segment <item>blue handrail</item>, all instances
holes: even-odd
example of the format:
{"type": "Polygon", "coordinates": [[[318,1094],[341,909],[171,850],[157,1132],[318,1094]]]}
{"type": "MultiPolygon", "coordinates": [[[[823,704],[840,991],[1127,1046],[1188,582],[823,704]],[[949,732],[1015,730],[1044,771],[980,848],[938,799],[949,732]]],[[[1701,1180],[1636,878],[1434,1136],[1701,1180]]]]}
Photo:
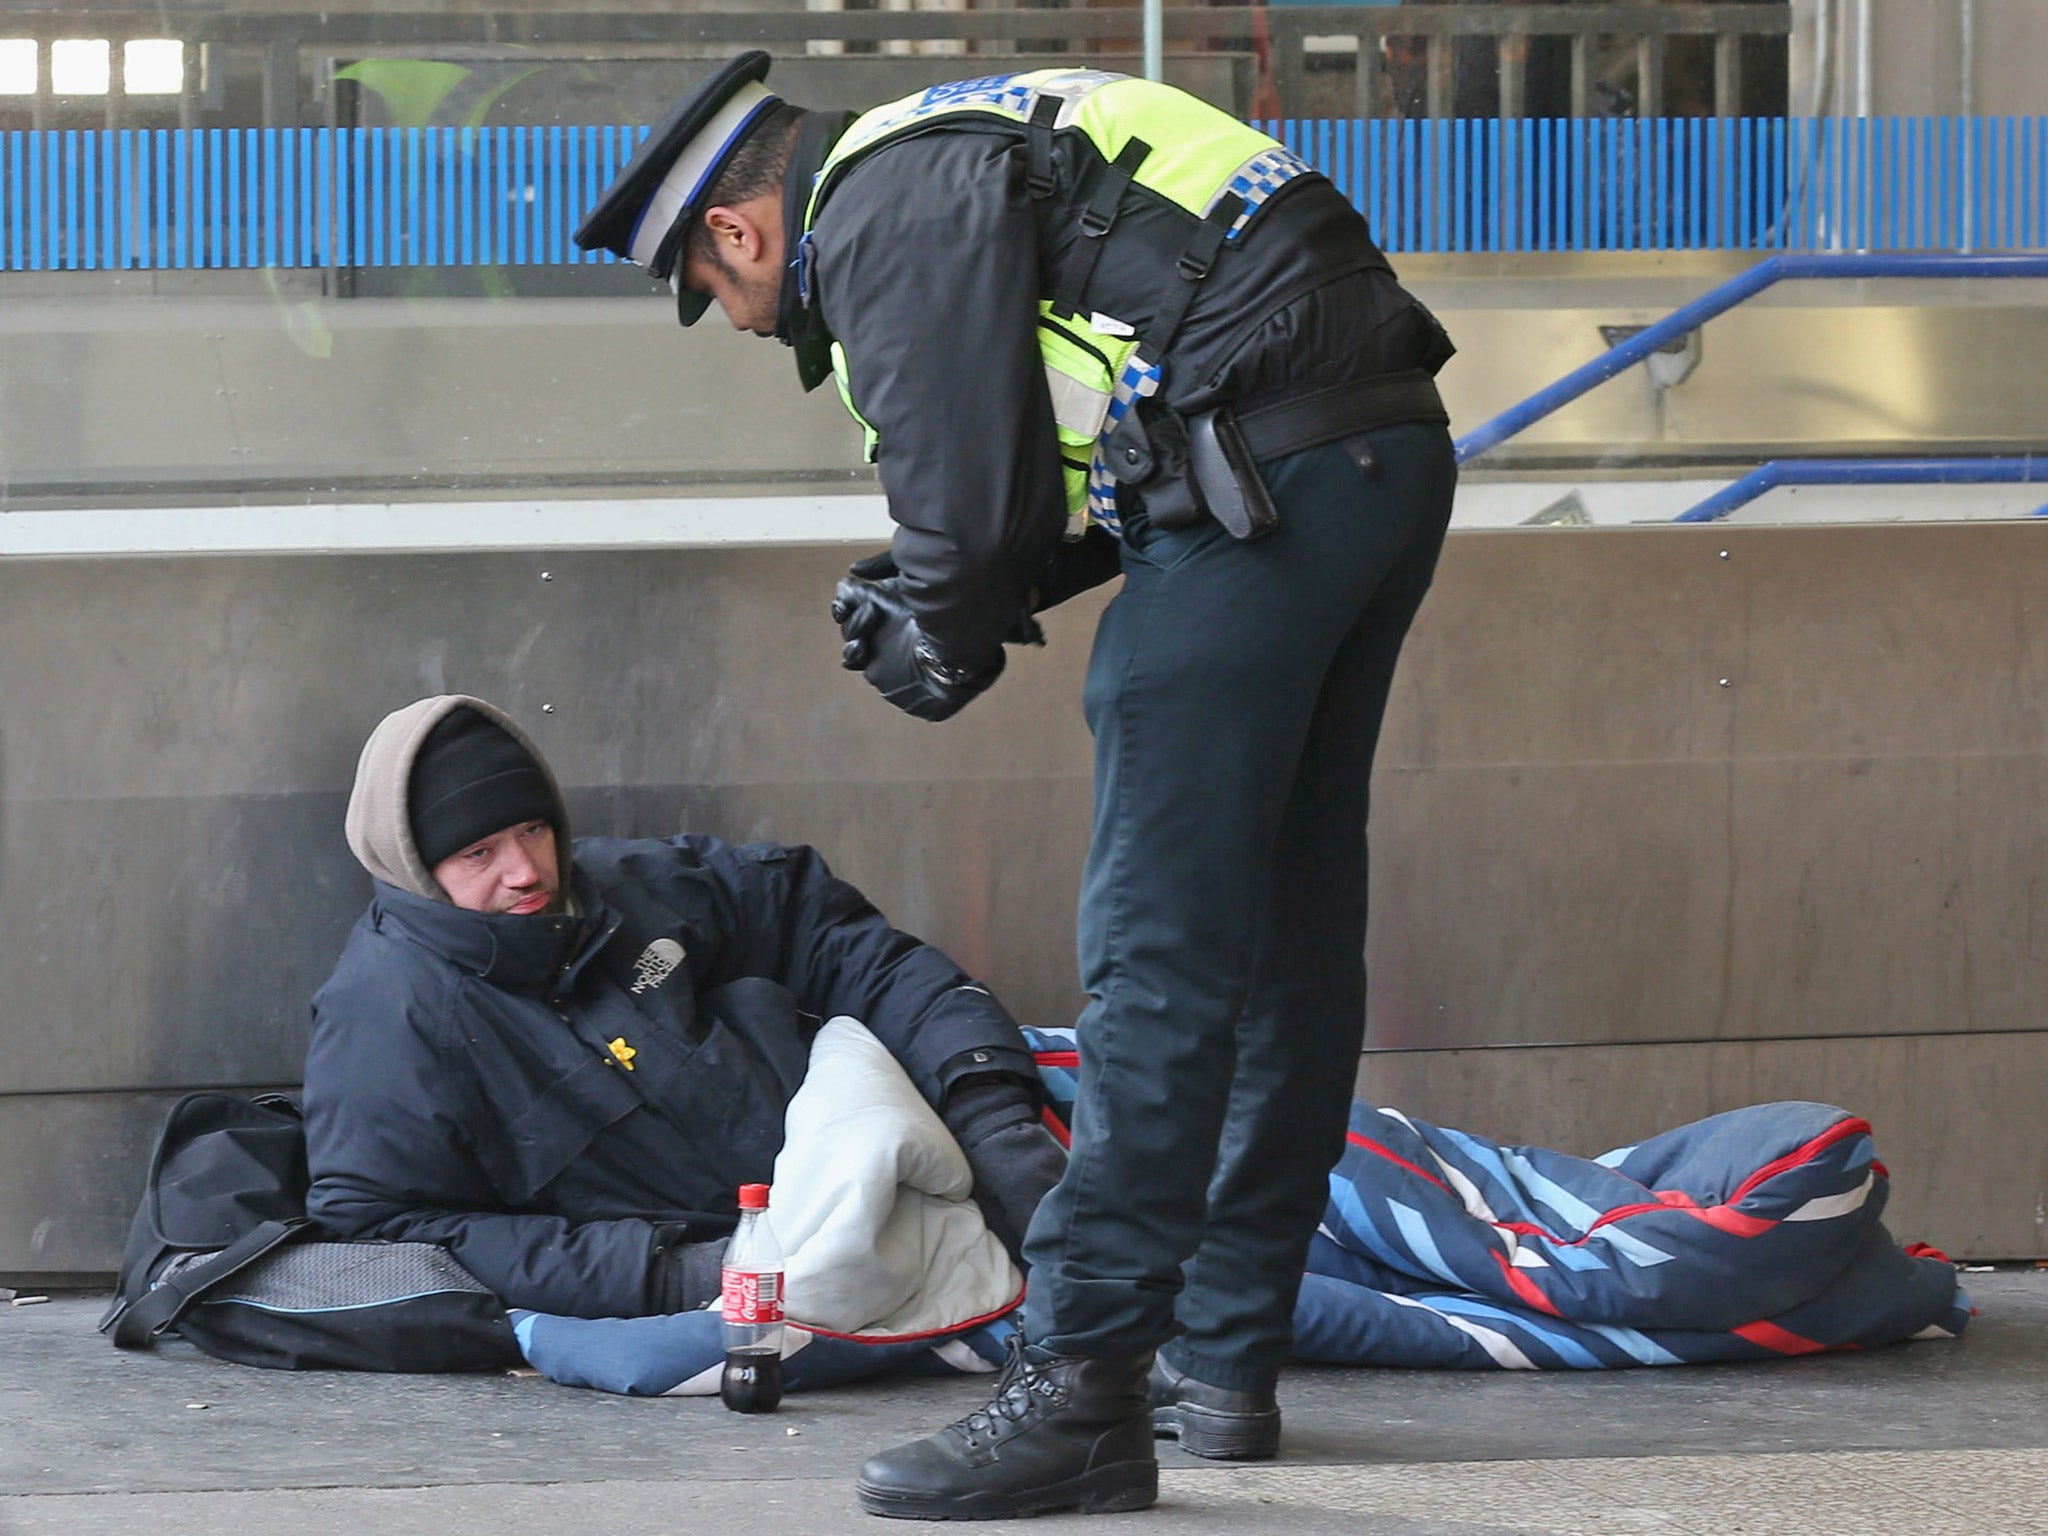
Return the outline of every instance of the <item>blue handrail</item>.
{"type": "Polygon", "coordinates": [[[1457,460],[1467,463],[1696,328],[1778,282],[1793,279],[1972,278],[2048,277],[2048,253],[1992,255],[1913,254],[1794,254],[1769,258],[1684,306],[1467,434],[1457,442],[1457,460]]]}
{"type": "Polygon", "coordinates": [[[1863,484],[2000,484],[2048,482],[2048,457],[2028,455],[1991,457],[1773,460],[1728,485],[1672,520],[1683,524],[1717,521],[1773,489],[1785,486],[1863,484]]]}

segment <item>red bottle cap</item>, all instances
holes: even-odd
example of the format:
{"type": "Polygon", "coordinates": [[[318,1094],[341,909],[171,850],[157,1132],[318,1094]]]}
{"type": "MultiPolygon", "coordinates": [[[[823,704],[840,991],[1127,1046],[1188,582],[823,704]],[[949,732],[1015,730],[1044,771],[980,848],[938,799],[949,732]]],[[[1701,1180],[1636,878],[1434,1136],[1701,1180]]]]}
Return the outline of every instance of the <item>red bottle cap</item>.
{"type": "Polygon", "coordinates": [[[740,1186],[738,1193],[738,1205],[741,1210],[765,1210],[769,1205],[770,1185],[755,1183],[740,1186]]]}

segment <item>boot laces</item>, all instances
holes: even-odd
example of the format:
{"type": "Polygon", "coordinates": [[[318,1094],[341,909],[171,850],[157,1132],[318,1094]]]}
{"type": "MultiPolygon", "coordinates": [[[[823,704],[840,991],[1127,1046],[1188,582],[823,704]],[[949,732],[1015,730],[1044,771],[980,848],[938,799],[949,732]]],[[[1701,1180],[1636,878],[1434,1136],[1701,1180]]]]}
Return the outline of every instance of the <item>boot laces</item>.
{"type": "Polygon", "coordinates": [[[1013,1334],[1009,1341],[1007,1358],[988,1404],[966,1416],[954,1426],[972,1445],[984,1438],[1000,1436],[1002,1424],[1021,1424],[1029,1420],[1038,1408],[1037,1398],[1054,1399],[1058,1394],[1055,1383],[1027,1359],[1022,1334],[1013,1334]]]}

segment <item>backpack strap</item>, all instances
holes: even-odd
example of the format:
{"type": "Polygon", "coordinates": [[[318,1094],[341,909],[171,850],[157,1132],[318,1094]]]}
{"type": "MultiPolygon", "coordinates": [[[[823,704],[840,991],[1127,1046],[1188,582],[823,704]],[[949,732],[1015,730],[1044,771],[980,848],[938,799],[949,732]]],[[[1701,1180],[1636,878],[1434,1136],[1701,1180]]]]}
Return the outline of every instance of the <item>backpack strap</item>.
{"type": "Polygon", "coordinates": [[[1026,185],[1030,199],[1041,202],[1051,197],[1056,185],[1053,170],[1053,141],[1055,126],[1064,104],[1063,99],[1055,95],[1041,94],[1035,102],[1026,127],[1027,172],[1026,185]]]}
{"type": "Polygon", "coordinates": [[[226,1248],[203,1261],[189,1265],[103,1318],[98,1330],[112,1330],[112,1342],[119,1348],[145,1348],[174,1324],[203,1294],[314,1225],[308,1217],[266,1221],[226,1248]]]}
{"type": "Polygon", "coordinates": [[[1199,222],[1175,264],[1175,277],[1142,337],[1140,353],[1153,363],[1162,361],[1176,337],[1202,280],[1207,277],[1246,203],[1235,192],[1225,192],[1208,215],[1199,222]]]}
{"type": "Polygon", "coordinates": [[[1104,168],[1093,191],[1080,215],[1079,223],[1083,239],[1054,301],[1054,314],[1063,316],[1078,315],[1085,291],[1106,239],[1115,223],[1125,195],[1152,149],[1142,139],[1132,137],[1113,162],[1104,168]]]}

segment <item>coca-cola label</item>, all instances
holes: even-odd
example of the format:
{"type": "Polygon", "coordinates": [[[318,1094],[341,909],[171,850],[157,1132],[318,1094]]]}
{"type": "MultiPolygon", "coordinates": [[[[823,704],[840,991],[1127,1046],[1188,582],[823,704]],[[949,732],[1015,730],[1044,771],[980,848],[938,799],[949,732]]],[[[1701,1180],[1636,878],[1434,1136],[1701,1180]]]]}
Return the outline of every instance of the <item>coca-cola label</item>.
{"type": "Polygon", "coordinates": [[[778,1272],[743,1271],[727,1268],[722,1271],[722,1314],[724,1322],[740,1324],[769,1324],[782,1322],[784,1318],[782,1299],[782,1275],[778,1272]]]}

